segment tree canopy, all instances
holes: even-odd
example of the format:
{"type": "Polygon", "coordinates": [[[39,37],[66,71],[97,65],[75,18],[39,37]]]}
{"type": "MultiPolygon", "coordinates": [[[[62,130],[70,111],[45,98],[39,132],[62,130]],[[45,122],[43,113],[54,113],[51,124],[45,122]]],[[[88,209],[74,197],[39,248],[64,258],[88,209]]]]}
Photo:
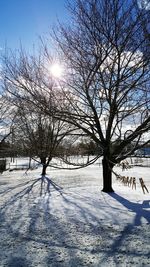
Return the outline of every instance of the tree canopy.
{"type": "Polygon", "coordinates": [[[70,104],[70,110],[63,111],[64,120],[69,121],[93,139],[103,149],[103,163],[104,191],[113,191],[111,184],[111,176],[113,166],[130,155],[136,150],[149,142],[149,137],[147,133],[150,128],[150,118],[149,114],[150,108],[150,53],[148,53],[150,44],[149,35],[150,12],[139,8],[136,1],[110,0],[76,0],[74,4],[69,6],[73,19],[73,23],[66,27],[60,25],[59,35],[56,31],[55,37],[63,59],[66,63],[67,78],[64,82],[63,87],[63,93],[67,89],[70,93],[66,97],[70,104]]]}

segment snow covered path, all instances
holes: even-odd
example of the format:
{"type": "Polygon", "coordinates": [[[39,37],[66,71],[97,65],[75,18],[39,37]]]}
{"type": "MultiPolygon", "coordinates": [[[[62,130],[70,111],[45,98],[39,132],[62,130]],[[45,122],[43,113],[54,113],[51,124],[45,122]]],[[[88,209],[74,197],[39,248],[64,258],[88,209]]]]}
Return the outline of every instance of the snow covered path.
{"type": "MultiPolygon", "coordinates": [[[[79,267],[83,266],[100,267],[109,267],[150,266],[150,202],[149,194],[143,194],[139,185],[136,191],[122,185],[114,179],[114,186],[115,192],[111,195],[101,192],[101,167],[95,165],[85,169],[73,171],[57,170],[50,170],[44,179],[39,176],[40,170],[31,171],[26,176],[23,171],[11,172],[5,172],[0,177],[0,267],[63,267],[79,267]]],[[[150,189],[149,168],[136,167],[124,172],[139,177],[143,176],[149,189],[150,189]]]]}

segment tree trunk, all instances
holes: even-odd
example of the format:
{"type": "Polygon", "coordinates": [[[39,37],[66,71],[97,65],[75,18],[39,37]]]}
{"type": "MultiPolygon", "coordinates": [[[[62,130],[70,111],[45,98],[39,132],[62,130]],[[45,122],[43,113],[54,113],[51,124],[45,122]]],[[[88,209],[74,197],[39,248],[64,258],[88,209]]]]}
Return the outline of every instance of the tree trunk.
{"type": "Polygon", "coordinates": [[[29,167],[28,167],[30,170],[31,166],[31,157],[29,157],[29,167]]]}
{"type": "Polygon", "coordinates": [[[46,175],[46,171],[47,165],[45,164],[44,166],[43,164],[42,173],[41,175],[44,176],[46,175]]]}
{"type": "Polygon", "coordinates": [[[41,175],[44,176],[46,175],[46,170],[47,166],[46,161],[46,157],[41,157],[41,163],[43,166],[41,175]]]}
{"type": "Polygon", "coordinates": [[[41,163],[43,166],[42,170],[42,174],[40,175],[45,176],[46,174],[46,170],[49,165],[50,161],[52,160],[52,156],[49,156],[47,160],[47,157],[41,157],[40,160],[41,158],[41,163]]]}
{"type": "Polygon", "coordinates": [[[103,171],[103,187],[102,191],[105,192],[109,193],[110,192],[114,192],[114,190],[112,188],[112,171],[113,165],[109,163],[105,156],[104,157],[102,161],[103,171]]]}

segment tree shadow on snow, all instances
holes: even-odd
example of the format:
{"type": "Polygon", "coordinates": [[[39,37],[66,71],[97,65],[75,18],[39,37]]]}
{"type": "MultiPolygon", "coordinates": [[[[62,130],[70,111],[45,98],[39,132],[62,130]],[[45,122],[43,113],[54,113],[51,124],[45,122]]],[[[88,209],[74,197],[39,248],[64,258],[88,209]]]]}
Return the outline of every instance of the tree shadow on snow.
{"type": "MultiPolygon", "coordinates": [[[[131,242],[132,244],[132,238],[136,238],[137,244],[139,244],[139,242],[143,242],[143,244],[149,243],[149,238],[148,233],[147,233],[142,229],[144,228],[142,222],[143,218],[146,220],[147,226],[150,222],[150,214],[149,210],[145,210],[150,207],[150,201],[146,200],[141,203],[135,203],[130,201],[115,193],[110,193],[109,195],[116,200],[125,207],[129,211],[134,213],[135,214],[133,222],[127,224],[114,240],[108,251],[106,252],[104,257],[101,259],[100,264],[104,263],[108,257],[112,257],[113,256],[115,263],[116,266],[120,266],[120,263],[118,263],[118,253],[125,256],[127,258],[128,257],[132,259],[135,257],[139,260],[141,256],[147,257],[148,260],[149,254],[147,251],[143,252],[139,251],[139,247],[136,244],[136,248],[129,243],[131,242]]],[[[147,246],[142,245],[145,247],[147,246]]],[[[119,217],[119,212],[118,215],[119,217]]]]}
{"type": "MultiPolygon", "coordinates": [[[[15,265],[21,267],[22,262],[25,261],[27,253],[31,243],[36,245],[36,253],[43,249],[48,252],[43,260],[43,264],[45,263],[49,266],[85,266],[82,255],[103,253],[103,255],[99,261],[99,266],[103,266],[109,257],[113,257],[117,267],[120,266],[118,262],[117,253],[119,253],[124,256],[127,251],[122,249],[122,246],[125,241],[127,236],[132,235],[135,226],[140,226],[142,222],[142,218],[145,218],[149,222],[150,220],[148,211],[146,209],[149,203],[145,201],[141,204],[132,202],[122,197],[115,193],[111,193],[110,196],[116,200],[126,208],[135,214],[134,222],[126,225],[122,231],[112,239],[111,232],[113,228],[107,233],[107,239],[110,239],[111,244],[107,247],[100,245],[93,244],[93,250],[88,244],[88,237],[101,235],[104,242],[105,235],[103,235],[103,231],[109,230],[102,225],[101,225],[96,214],[91,212],[91,206],[98,205],[98,203],[90,201],[86,206],[80,204],[80,202],[84,203],[85,197],[74,193],[64,192],[62,187],[46,176],[41,176],[39,178],[24,182],[14,186],[2,192],[2,197],[8,194],[8,197],[4,203],[2,216],[5,216],[8,236],[10,236],[14,242],[21,240],[23,249],[22,257],[19,261],[15,254],[17,250],[15,246],[11,252],[12,258],[9,258],[9,266],[12,266],[17,260],[20,265],[15,265]],[[59,214],[59,207],[57,213],[57,204],[54,211],[50,210],[57,196],[61,197],[57,203],[61,203],[64,209],[60,209],[65,214],[59,214]],[[75,240],[77,234],[80,238],[85,235],[85,238],[83,242],[75,240]],[[62,251],[65,251],[66,255],[64,262],[60,259],[64,257],[62,251]],[[97,226],[92,225],[91,222],[97,222],[97,226]],[[10,214],[10,218],[8,220],[8,214],[10,214]],[[81,221],[77,219],[81,217],[81,221]],[[75,261],[77,265],[73,265],[75,261]]],[[[140,257],[139,251],[129,251],[128,254],[131,258],[135,256],[140,257]]],[[[32,254],[34,258],[34,251],[32,254]]],[[[26,265],[28,266],[28,261],[26,265]]]]}
{"type": "Polygon", "coordinates": [[[40,197],[47,194],[50,196],[52,191],[56,191],[62,194],[62,190],[63,188],[61,187],[53,181],[53,180],[46,176],[40,175],[42,176],[37,179],[34,179],[32,183],[31,183],[21,191],[18,194],[18,196],[22,197],[31,193],[32,193],[34,188],[38,186],[37,195],[39,194],[40,197]]]}
{"type": "Polygon", "coordinates": [[[30,264],[32,263],[28,263],[30,262],[25,258],[20,257],[16,257],[12,256],[9,260],[7,266],[8,267],[28,267],[32,266],[30,264]]]}
{"type": "MultiPolygon", "coordinates": [[[[28,245],[34,238],[37,243],[35,236],[37,236],[37,240],[41,240],[41,237],[39,238],[40,233],[40,229],[36,229],[42,212],[41,204],[44,202],[45,206],[43,210],[45,211],[46,215],[43,215],[43,223],[46,230],[47,230],[49,226],[46,218],[45,217],[49,211],[49,206],[52,192],[56,192],[61,196],[63,188],[58,185],[51,179],[46,176],[41,176],[41,177],[17,184],[4,189],[0,192],[0,196],[2,201],[0,207],[0,217],[1,221],[0,230],[0,238],[1,242],[0,249],[0,256],[2,265],[7,261],[6,266],[16,267],[21,267],[31,266],[28,261],[27,257],[28,245]],[[20,243],[21,250],[19,258],[18,256],[18,243],[20,243]],[[5,251],[6,257],[3,252],[3,246],[5,246],[5,251]],[[42,201],[46,199],[47,202],[42,201]]],[[[52,217],[48,219],[53,219],[52,217]]]]}
{"type": "Polygon", "coordinates": [[[29,197],[29,195],[32,195],[36,197],[40,196],[41,197],[47,195],[51,196],[52,191],[57,191],[61,196],[63,188],[61,187],[57,184],[51,179],[46,176],[41,176],[41,177],[25,182],[24,182],[8,188],[0,192],[0,194],[2,197],[8,194],[9,193],[13,192],[13,190],[17,190],[17,189],[21,188],[20,190],[15,193],[6,201],[4,207],[3,205],[2,209],[7,207],[7,206],[11,205],[17,201],[17,200],[21,200],[24,197],[29,197]]]}
{"type": "MultiPolygon", "coordinates": [[[[27,255],[31,244],[35,244],[36,250],[36,255],[41,249],[48,251],[46,257],[42,260],[49,266],[72,266],[77,263],[77,266],[82,266],[83,262],[83,255],[92,251],[85,242],[88,242],[88,238],[81,246],[79,241],[75,238],[78,233],[81,239],[82,235],[91,236],[91,230],[94,235],[94,226],[91,222],[95,222],[97,219],[95,214],[91,212],[91,204],[87,207],[82,207],[79,201],[84,202],[84,197],[71,192],[64,192],[62,187],[46,176],[41,176],[41,177],[15,185],[3,191],[1,195],[3,197],[7,196],[6,200],[2,208],[3,214],[6,220],[5,227],[8,236],[15,244],[11,249],[11,254],[9,257],[9,266],[13,266],[17,260],[17,248],[16,246],[17,242],[21,244],[22,252],[20,263],[19,263],[21,267],[22,261],[28,260],[27,255]],[[59,195],[62,198],[58,198],[58,209],[57,211],[57,204],[52,211],[51,209],[53,204],[56,199],[56,202],[59,195]],[[60,259],[64,257],[62,251],[65,251],[66,255],[64,262],[60,259]],[[63,207],[59,214],[59,202],[63,207]],[[85,223],[79,221],[81,217],[85,223]]],[[[30,253],[33,257],[29,259],[33,264],[34,258],[34,251],[30,253]]],[[[7,248],[10,254],[10,247],[7,248]]],[[[42,261],[39,256],[39,261],[42,261]]]]}
{"type": "MultiPolygon", "coordinates": [[[[41,176],[39,178],[24,182],[4,190],[0,195],[5,198],[4,204],[1,207],[3,222],[3,228],[6,232],[6,238],[10,240],[10,243],[5,249],[8,253],[7,266],[15,266],[19,267],[24,266],[29,266],[27,254],[28,255],[31,243],[36,245],[36,254],[43,250],[46,251],[49,247],[47,255],[43,260],[43,265],[45,261],[48,267],[51,264],[67,267],[66,262],[61,262],[61,250],[67,250],[67,260],[68,264],[72,264],[72,261],[77,260],[75,261],[82,265],[82,258],[76,255],[76,251],[80,250],[84,252],[86,249],[79,248],[75,241],[72,240],[68,228],[71,224],[68,221],[67,213],[68,211],[66,207],[65,214],[67,225],[64,225],[64,222],[58,212],[56,215],[54,209],[51,213],[51,207],[57,196],[61,196],[61,198],[67,205],[68,201],[73,208],[78,208],[82,213],[81,207],[69,198],[64,195],[63,188],[46,176],[41,176]],[[21,251],[20,257],[18,257],[18,248],[17,243],[20,243],[21,251]],[[14,245],[11,248],[10,244],[14,245]],[[51,193],[54,192],[54,195],[51,193]]],[[[32,251],[30,260],[33,265],[34,259],[34,251],[32,251]]],[[[42,254],[39,255],[39,263],[42,263],[42,254]]],[[[2,253],[2,260],[6,263],[2,253]]],[[[0,248],[0,256],[1,254],[2,248],[0,248]]],[[[35,259],[37,258],[35,254],[35,259]]],[[[33,246],[31,246],[33,250],[33,246]]]]}
{"type": "Polygon", "coordinates": [[[110,196],[115,199],[130,211],[136,214],[134,219],[133,226],[137,226],[141,225],[142,221],[141,222],[142,218],[146,218],[145,219],[149,224],[150,222],[150,214],[148,210],[145,210],[150,207],[150,200],[146,200],[142,202],[144,203],[135,203],[130,201],[115,193],[111,193],[110,196]]]}

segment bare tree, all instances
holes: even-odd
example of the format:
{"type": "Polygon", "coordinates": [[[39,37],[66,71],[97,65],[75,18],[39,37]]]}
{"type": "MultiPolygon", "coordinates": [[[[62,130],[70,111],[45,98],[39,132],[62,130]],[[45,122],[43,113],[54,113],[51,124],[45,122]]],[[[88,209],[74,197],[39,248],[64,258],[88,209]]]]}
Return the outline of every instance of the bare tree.
{"type": "Polygon", "coordinates": [[[49,69],[52,63],[50,60],[49,66],[40,52],[38,56],[28,56],[23,50],[19,50],[19,56],[11,52],[6,54],[3,58],[3,72],[2,72],[6,94],[5,96],[10,105],[14,108],[16,115],[14,125],[14,132],[15,140],[19,140],[22,144],[24,150],[29,153],[30,156],[40,158],[40,162],[43,166],[42,173],[43,177],[46,173],[46,170],[50,163],[52,167],[52,157],[61,157],[63,142],[66,142],[68,137],[74,129],[75,127],[55,116],[56,105],[65,106],[57,81],[51,75],[49,69]],[[46,108],[49,112],[44,112],[46,108]]]}
{"type": "Polygon", "coordinates": [[[33,105],[21,102],[21,106],[18,110],[15,123],[15,129],[16,137],[22,142],[23,148],[30,157],[35,158],[36,156],[36,161],[40,163],[42,164],[42,176],[46,175],[46,170],[49,165],[53,166],[52,159],[55,157],[62,157],[62,152],[60,149],[65,141],[70,132],[70,127],[67,123],[57,119],[55,117],[44,114],[42,114],[40,110],[35,108],[33,105]],[[41,161],[39,162],[38,157],[41,161]]]}
{"type": "Polygon", "coordinates": [[[59,47],[62,59],[66,64],[67,79],[62,82],[62,91],[70,105],[68,110],[58,109],[57,114],[62,119],[72,124],[76,127],[81,130],[95,142],[100,147],[103,152],[103,192],[112,192],[112,175],[113,167],[122,160],[133,154],[135,150],[139,149],[149,142],[150,118],[149,114],[150,108],[150,55],[148,52],[150,43],[147,31],[150,20],[150,10],[139,9],[136,1],[125,0],[76,0],[74,4],[69,6],[73,19],[73,23],[66,27],[60,25],[55,34],[55,39],[59,47]]]}

